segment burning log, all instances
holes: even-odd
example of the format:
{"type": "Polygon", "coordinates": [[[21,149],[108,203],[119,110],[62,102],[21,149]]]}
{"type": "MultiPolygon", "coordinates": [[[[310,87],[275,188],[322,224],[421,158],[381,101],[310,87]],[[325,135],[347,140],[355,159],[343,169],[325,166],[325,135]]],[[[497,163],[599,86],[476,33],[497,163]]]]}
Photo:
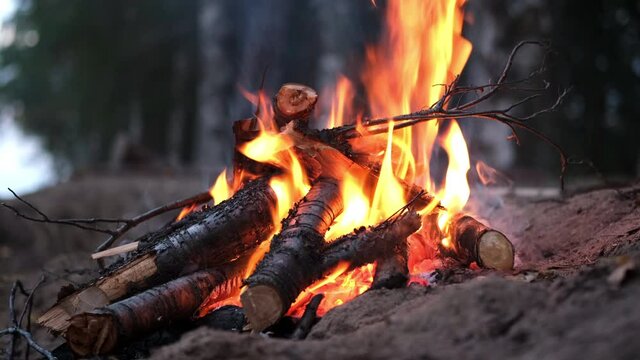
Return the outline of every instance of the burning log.
{"type": "Polygon", "coordinates": [[[362,228],[353,233],[341,237],[328,244],[322,254],[322,262],[315,280],[320,279],[328,275],[341,263],[348,262],[350,270],[373,262],[385,257],[385,255],[391,253],[410,235],[419,229],[421,224],[419,215],[413,211],[409,211],[387,220],[374,227],[366,229],[362,228]]]}
{"type": "MultiPolygon", "coordinates": [[[[420,227],[420,218],[417,213],[410,211],[383,222],[377,226],[367,229],[363,228],[354,233],[343,236],[325,245],[313,266],[305,265],[306,271],[304,282],[308,285],[299,288],[298,292],[293,297],[297,296],[303,288],[333,273],[340,264],[348,263],[350,270],[376,261],[389,253],[420,227]]],[[[260,292],[252,292],[251,286],[242,294],[241,299],[249,322],[254,331],[261,331],[278,320],[288,309],[292,301],[287,303],[282,300],[277,293],[272,292],[272,287],[260,285],[260,292]],[[246,296],[248,291],[251,296],[246,296]]],[[[295,276],[302,273],[297,271],[293,274],[283,273],[287,276],[295,276]]]]}
{"type": "Polygon", "coordinates": [[[294,83],[287,83],[281,87],[274,99],[274,112],[276,124],[280,128],[292,121],[300,122],[305,128],[315,108],[318,96],[315,90],[307,86],[294,83]]]}
{"type": "Polygon", "coordinates": [[[457,215],[448,223],[450,236],[448,238],[450,242],[447,246],[440,244],[439,246],[442,255],[452,258],[467,266],[475,261],[479,267],[501,270],[509,270],[513,268],[514,262],[514,248],[512,244],[506,236],[500,232],[486,226],[470,216],[462,215],[457,215]]]}
{"type": "Polygon", "coordinates": [[[335,179],[321,178],[314,184],[309,192],[287,219],[283,220],[283,230],[272,239],[270,250],[260,262],[254,272],[245,282],[247,287],[240,297],[247,317],[254,330],[261,331],[273,324],[284,314],[300,292],[312,283],[314,274],[321,260],[320,254],[324,244],[324,235],[338,215],[342,212],[343,204],[339,185],[335,179]]]}
{"type": "Polygon", "coordinates": [[[105,354],[109,353],[122,342],[148,334],[177,321],[189,320],[203,300],[213,291],[219,290],[221,297],[229,296],[241,286],[245,268],[249,257],[246,256],[229,264],[215,269],[200,271],[171,281],[128,298],[99,309],[73,316],[70,320],[70,325],[66,332],[66,339],[73,352],[82,357],[105,354]]]}
{"type": "Polygon", "coordinates": [[[275,230],[271,213],[276,204],[276,196],[265,179],[259,179],[248,183],[230,199],[210,209],[189,216],[183,220],[155,233],[151,233],[141,240],[138,253],[130,260],[124,263],[116,264],[102,277],[93,283],[65,297],[38,319],[40,324],[56,332],[65,331],[71,316],[105,306],[114,301],[148,288],[171,280],[180,275],[224,264],[244,254],[266,239],[275,230]]]}

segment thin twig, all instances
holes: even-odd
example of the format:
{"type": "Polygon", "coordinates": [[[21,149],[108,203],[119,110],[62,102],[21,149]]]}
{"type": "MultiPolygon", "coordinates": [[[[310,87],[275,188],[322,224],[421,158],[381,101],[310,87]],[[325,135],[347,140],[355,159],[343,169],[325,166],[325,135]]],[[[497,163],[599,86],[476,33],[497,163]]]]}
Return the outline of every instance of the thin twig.
{"type": "Polygon", "coordinates": [[[15,343],[17,335],[23,337],[27,342],[26,358],[28,358],[29,348],[32,348],[46,358],[51,360],[56,359],[51,353],[36,342],[30,332],[30,315],[32,307],[34,294],[39,287],[45,280],[43,275],[30,293],[25,290],[23,284],[19,281],[15,281],[11,289],[9,297],[9,307],[10,325],[7,329],[0,330],[0,337],[7,335],[12,336],[7,353],[8,359],[12,359],[15,351],[15,343]],[[16,296],[18,289],[22,295],[27,296],[19,321],[16,316],[15,303],[16,296]],[[27,316],[28,325],[26,330],[21,327],[25,316],[27,316]]]}
{"type": "MultiPolygon", "coordinates": [[[[122,225],[106,240],[95,249],[95,252],[99,252],[109,248],[112,244],[129,230],[146,221],[152,218],[172,210],[182,208],[189,205],[206,203],[212,199],[210,192],[204,192],[194,196],[168,204],[156,208],[146,212],[131,219],[122,225]]],[[[103,259],[97,259],[99,266],[103,268],[103,259]]]]}
{"type": "Polygon", "coordinates": [[[544,43],[536,41],[523,41],[516,45],[509,56],[505,65],[496,83],[477,86],[459,86],[459,79],[457,75],[450,84],[439,84],[445,88],[442,97],[428,108],[412,113],[382,118],[368,119],[357,125],[348,125],[321,131],[326,133],[326,138],[336,138],[342,141],[365,136],[371,136],[388,132],[391,127],[394,131],[399,130],[425,122],[436,120],[472,118],[495,121],[502,123],[511,129],[513,137],[519,145],[517,129],[521,129],[530,133],[554,147],[559,154],[561,165],[561,171],[560,180],[562,189],[564,189],[564,176],[568,162],[566,155],[560,146],[543,133],[530,126],[527,122],[544,114],[557,110],[567,95],[569,90],[560,91],[552,104],[525,116],[516,116],[510,112],[540,97],[542,93],[550,88],[549,83],[545,81],[543,87],[527,87],[522,85],[534,80],[534,78],[543,72],[546,59],[546,54],[540,67],[525,78],[513,81],[506,81],[512,67],[515,57],[522,48],[527,45],[535,45],[546,47],[544,43]],[[503,89],[514,89],[535,93],[525,97],[502,109],[481,110],[476,108],[503,89]],[[461,101],[465,95],[478,92],[483,94],[472,100],[461,101]]]}
{"type": "MultiPolygon", "coordinates": [[[[30,221],[45,223],[67,225],[86,230],[108,234],[110,236],[96,248],[95,252],[100,252],[110,247],[113,243],[127,232],[138,225],[148,220],[164,213],[191,205],[198,205],[210,201],[212,198],[210,192],[205,192],[155,208],[137,216],[129,219],[119,218],[98,218],[76,219],[53,219],[40,210],[35,206],[15,193],[11,188],[9,190],[15,198],[38,214],[40,217],[35,217],[22,213],[14,206],[4,203],[0,203],[3,206],[13,211],[15,215],[30,221]],[[120,224],[115,230],[106,228],[99,228],[86,225],[89,224],[101,224],[99,223],[120,224]]],[[[97,261],[100,267],[103,268],[103,260],[99,259],[97,261]]]]}
{"type": "MultiPolygon", "coordinates": [[[[0,330],[0,337],[6,335],[10,335],[14,336],[19,335],[23,337],[27,341],[28,345],[39,353],[46,358],[50,360],[58,360],[53,354],[37,343],[29,332],[23,329],[13,326],[10,327],[2,330],[0,330]]],[[[10,352],[10,356],[12,356],[10,352]]]]}

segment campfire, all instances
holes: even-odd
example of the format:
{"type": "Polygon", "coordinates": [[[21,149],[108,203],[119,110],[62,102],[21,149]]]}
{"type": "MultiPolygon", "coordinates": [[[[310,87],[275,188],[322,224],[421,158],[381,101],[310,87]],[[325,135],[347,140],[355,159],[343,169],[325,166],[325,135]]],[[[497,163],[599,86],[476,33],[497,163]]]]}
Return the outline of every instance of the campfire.
{"type": "Polygon", "coordinates": [[[273,97],[262,91],[246,95],[258,108],[252,117],[234,122],[235,148],[234,165],[221,173],[209,191],[124,223],[96,253],[94,259],[126,253],[126,257],[113,263],[97,280],[77,289],[64,289],[56,304],[38,319],[40,324],[63,336],[77,355],[106,354],[130,340],[167,326],[176,321],[203,317],[227,305],[241,306],[248,321],[244,329],[262,333],[286,316],[302,319],[294,338],[304,338],[315,318],[371,289],[404,287],[411,283],[427,286],[429,273],[441,267],[460,266],[507,271],[514,267],[515,248],[506,236],[464,209],[471,192],[466,175],[472,165],[463,133],[456,119],[473,118],[500,121],[514,130],[523,129],[555,145],[525,123],[527,119],[554,109],[565,94],[561,94],[553,105],[528,116],[512,116],[512,109],[532,99],[531,95],[505,109],[484,110],[479,107],[499,91],[523,82],[506,80],[517,51],[530,43],[520,43],[513,51],[496,83],[480,86],[461,86],[459,78],[473,46],[462,36],[463,0],[435,1],[389,1],[386,17],[387,31],[379,44],[368,48],[361,78],[369,107],[362,110],[354,106],[355,83],[342,76],[328,95],[303,84],[285,83],[273,97]],[[184,207],[175,222],[130,244],[109,248],[127,230],[159,212],[184,207]],[[446,171],[437,175],[431,154],[441,148],[448,156],[446,171]],[[323,102],[331,105],[325,117],[319,107],[323,102]]]}

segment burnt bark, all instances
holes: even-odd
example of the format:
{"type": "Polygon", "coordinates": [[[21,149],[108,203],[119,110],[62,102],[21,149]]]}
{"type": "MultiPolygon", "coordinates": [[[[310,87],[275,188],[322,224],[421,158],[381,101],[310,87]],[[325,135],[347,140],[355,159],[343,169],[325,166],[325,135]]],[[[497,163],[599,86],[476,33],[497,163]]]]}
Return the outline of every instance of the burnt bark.
{"type": "Polygon", "coordinates": [[[116,347],[129,340],[141,337],[176,322],[191,319],[197,308],[210,293],[219,289],[231,293],[240,288],[248,256],[223,266],[215,269],[199,271],[171,281],[128,298],[99,309],[73,316],[70,320],[70,325],[66,332],[66,339],[73,352],[80,356],[100,355],[112,352],[116,347]]]}
{"type": "Polygon", "coordinates": [[[73,315],[107,305],[114,301],[173,279],[178,276],[199,270],[224,264],[237,258],[267,239],[274,229],[271,211],[276,205],[276,196],[265,178],[249,182],[231,198],[210,209],[189,215],[184,219],[162,230],[148,235],[141,239],[139,249],[131,259],[113,265],[103,277],[62,299],[48,311],[38,319],[38,323],[55,331],[62,331],[67,327],[69,318],[73,315]]]}
{"type": "Polygon", "coordinates": [[[341,237],[326,245],[325,249],[322,254],[322,263],[319,268],[314,280],[320,279],[330,274],[340,263],[348,262],[351,270],[352,269],[371,263],[393,252],[410,235],[419,229],[421,224],[420,217],[416,212],[410,211],[402,214],[392,219],[387,220],[376,226],[367,229],[363,228],[353,233],[341,237]]]}
{"type": "Polygon", "coordinates": [[[283,222],[283,230],[272,239],[270,250],[260,262],[251,276],[245,281],[247,288],[240,297],[248,319],[255,331],[261,331],[274,323],[284,314],[300,292],[312,283],[314,274],[322,261],[321,253],[324,243],[324,235],[335,219],[342,212],[343,206],[340,188],[336,180],[329,178],[320,178],[301,202],[297,204],[295,210],[283,222]]]}
{"type": "Polygon", "coordinates": [[[393,248],[391,253],[384,257],[380,258],[377,262],[376,268],[372,285],[371,286],[372,289],[378,289],[383,288],[392,289],[405,287],[409,279],[408,258],[407,240],[406,237],[403,239],[399,239],[397,245],[393,248]]]}

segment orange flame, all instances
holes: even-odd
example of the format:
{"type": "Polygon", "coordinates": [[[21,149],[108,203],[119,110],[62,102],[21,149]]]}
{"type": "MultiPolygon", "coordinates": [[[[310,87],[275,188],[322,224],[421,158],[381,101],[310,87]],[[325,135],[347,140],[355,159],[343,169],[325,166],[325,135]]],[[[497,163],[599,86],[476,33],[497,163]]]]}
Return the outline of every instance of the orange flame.
{"type": "MultiPolygon", "coordinates": [[[[450,83],[462,70],[470,54],[471,44],[461,35],[464,18],[463,10],[464,0],[391,0],[387,2],[386,18],[386,31],[379,46],[366,48],[366,62],[362,76],[372,116],[383,117],[412,112],[432,105],[440,99],[445,89],[439,84],[450,83]]],[[[355,228],[375,224],[385,219],[406,204],[407,199],[399,180],[419,184],[434,194],[449,209],[437,218],[440,230],[445,229],[450,218],[463,209],[469,197],[469,188],[466,177],[469,166],[468,150],[460,128],[454,120],[438,142],[439,124],[435,121],[394,131],[394,123],[388,123],[389,133],[358,139],[366,154],[381,162],[379,177],[372,189],[362,174],[351,172],[345,173],[341,188],[345,209],[325,236],[329,241],[350,232],[355,228]],[[446,151],[449,161],[444,184],[440,190],[431,178],[430,167],[431,154],[435,146],[440,146],[446,151]]],[[[259,136],[238,150],[253,160],[272,164],[286,170],[286,174],[271,179],[270,184],[278,198],[277,208],[273,210],[276,227],[295,202],[304,196],[310,187],[302,166],[291,149],[292,141],[285,133],[278,133],[273,121],[273,110],[265,94],[246,96],[259,107],[258,115],[261,132],[259,136]]],[[[375,263],[348,271],[350,264],[341,264],[331,275],[307,288],[298,298],[289,311],[289,315],[300,315],[309,299],[316,293],[324,293],[325,297],[318,311],[320,316],[333,307],[348,301],[368,289],[373,279],[375,263]]],[[[421,283],[426,281],[419,275],[436,265],[433,242],[439,242],[445,247],[449,239],[433,239],[434,229],[423,228],[409,239],[409,262],[412,278],[421,283]]],[[[354,87],[346,77],[340,77],[336,83],[328,119],[328,126],[339,126],[353,120],[354,87]]],[[[264,244],[254,257],[250,270],[268,247],[264,244]]],[[[423,211],[427,217],[436,204],[423,211]]],[[[232,303],[238,299],[233,297],[222,302],[232,303]]],[[[363,130],[360,121],[355,120],[359,130],[363,130]]]]}

